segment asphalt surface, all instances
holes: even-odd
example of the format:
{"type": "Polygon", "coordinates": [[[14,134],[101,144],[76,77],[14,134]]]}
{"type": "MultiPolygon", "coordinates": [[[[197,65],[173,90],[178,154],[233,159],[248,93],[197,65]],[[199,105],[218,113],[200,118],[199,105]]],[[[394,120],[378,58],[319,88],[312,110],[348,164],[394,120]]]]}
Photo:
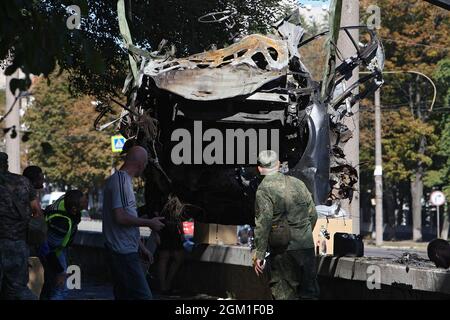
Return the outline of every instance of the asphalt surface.
{"type": "MultiPolygon", "coordinates": [[[[70,290],[67,299],[74,300],[113,300],[113,290],[111,284],[82,283],[81,290],[70,290]]],[[[375,247],[375,246],[365,244],[365,256],[370,257],[375,257],[390,258],[395,259],[401,257],[405,252],[418,254],[420,258],[428,259],[426,250],[422,248],[418,249],[417,248],[388,246],[380,247],[375,247]]],[[[161,295],[153,291],[154,299],[163,300],[211,300],[209,299],[217,300],[219,297],[214,297],[203,294],[193,295],[161,295]]]]}
{"type": "MultiPolygon", "coordinates": [[[[81,289],[77,290],[69,290],[67,300],[112,300],[114,299],[112,286],[109,284],[104,284],[82,283],[81,289]]],[[[157,292],[153,292],[153,298],[156,300],[216,300],[220,298],[202,294],[192,295],[184,294],[162,295],[157,292]]]]}
{"type": "Polygon", "coordinates": [[[365,251],[364,249],[365,256],[372,257],[396,258],[400,257],[405,252],[418,254],[417,255],[422,258],[427,259],[428,259],[427,253],[425,250],[419,249],[401,248],[397,248],[381,247],[381,248],[373,246],[365,246],[365,251]]]}

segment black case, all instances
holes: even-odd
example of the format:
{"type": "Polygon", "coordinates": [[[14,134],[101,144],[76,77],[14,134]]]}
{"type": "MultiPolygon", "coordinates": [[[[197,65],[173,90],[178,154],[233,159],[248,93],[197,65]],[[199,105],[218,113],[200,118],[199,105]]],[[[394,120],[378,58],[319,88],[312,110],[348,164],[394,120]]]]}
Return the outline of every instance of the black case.
{"type": "Polygon", "coordinates": [[[333,255],[339,257],[343,256],[358,257],[362,257],[364,254],[364,244],[361,235],[352,234],[346,233],[338,233],[340,232],[334,234],[334,249],[333,255]]]}

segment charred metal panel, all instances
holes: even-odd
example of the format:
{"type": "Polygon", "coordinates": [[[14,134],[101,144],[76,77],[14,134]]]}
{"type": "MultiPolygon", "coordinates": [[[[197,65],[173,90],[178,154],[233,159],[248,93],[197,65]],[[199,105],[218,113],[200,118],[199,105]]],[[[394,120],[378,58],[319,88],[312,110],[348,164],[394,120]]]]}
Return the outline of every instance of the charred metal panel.
{"type": "Polygon", "coordinates": [[[152,77],[157,87],[181,96],[187,99],[206,101],[218,100],[238,96],[248,95],[254,92],[265,84],[286,74],[288,66],[288,50],[287,45],[284,41],[272,39],[261,35],[251,35],[244,38],[239,42],[226,48],[193,55],[186,58],[164,61],[154,60],[149,62],[144,69],[144,74],[152,77]]]}

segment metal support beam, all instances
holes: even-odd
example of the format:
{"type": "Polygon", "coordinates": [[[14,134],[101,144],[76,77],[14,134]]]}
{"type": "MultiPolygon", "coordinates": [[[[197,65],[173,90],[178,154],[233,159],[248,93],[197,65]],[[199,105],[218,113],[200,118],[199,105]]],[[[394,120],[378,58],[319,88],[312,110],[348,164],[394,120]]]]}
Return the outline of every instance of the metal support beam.
{"type": "MultiPolygon", "coordinates": [[[[346,117],[343,122],[353,132],[353,136],[345,145],[343,150],[349,163],[356,168],[359,176],[359,103],[357,103],[352,107],[353,117],[346,117]]],[[[359,182],[354,186],[356,189],[350,204],[347,200],[343,201],[343,207],[349,212],[352,219],[352,232],[356,234],[360,234],[360,197],[359,182]]],[[[341,19],[341,27],[359,25],[359,0],[343,0],[341,19]]],[[[337,46],[343,57],[349,57],[355,54],[356,50],[350,39],[341,30],[338,41],[337,46]]],[[[355,68],[349,83],[353,83],[359,80],[359,68],[355,68]]],[[[354,39],[359,39],[359,29],[354,29],[349,31],[354,39]]]]}

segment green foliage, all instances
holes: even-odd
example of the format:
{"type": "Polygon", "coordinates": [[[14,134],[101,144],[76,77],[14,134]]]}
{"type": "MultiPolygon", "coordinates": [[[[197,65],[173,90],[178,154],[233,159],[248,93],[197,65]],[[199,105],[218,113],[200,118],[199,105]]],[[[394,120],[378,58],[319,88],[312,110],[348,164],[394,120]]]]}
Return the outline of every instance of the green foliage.
{"type": "MultiPolygon", "coordinates": [[[[25,89],[31,85],[29,74],[43,75],[47,76],[54,70],[57,63],[68,65],[72,65],[70,53],[75,40],[79,46],[82,39],[80,30],[69,30],[66,26],[66,20],[69,16],[65,10],[66,6],[76,4],[83,8],[86,8],[86,1],[73,0],[67,1],[35,1],[16,0],[0,2],[0,60],[6,59],[6,64],[9,64],[4,73],[10,76],[19,66],[27,76],[26,80],[15,79],[10,85],[14,88],[25,89]]],[[[98,54],[89,42],[83,42],[83,50],[91,52],[87,65],[98,54]]],[[[95,69],[90,68],[91,72],[99,70],[102,65],[98,64],[95,69]]]]}
{"type": "MultiPolygon", "coordinates": [[[[69,77],[72,87],[81,93],[93,95],[99,98],[110,96],[118,96],[128,71],[127,53],[121,46],[121,39],[117,19],[116,1],[112,0],[101,1],[91,0],[45,0],[41,1],[25,0],[0,2],[0,61],[12,53],[12,66],[8,68],[8,74],[20,66],[25,73],[49,75],[57,65],[63,70],[69,71],[69,77]],[[65,11],[68,5],[79,5],[81,9],[81,29],[68,30],[66,22],[70,15],[65,11]]],[[[165,1],[147,0],[126,1],[129,23],[134,43],[145,49],[155,50],[160,41],[165,39],[176,46],[178,55],[183,56],[192,53],[200,52],[215,44],[219,47],[229,44],[231,35],[239,33],[244,34],[251,32],[268,32],[271,26],[285,9],[277,0],[169,0],[165,1]],[[235,26],[228,31],[224,23],[205,24],[197,21],[199,17],[211,12],[225,10],[235,8],[238,14],[235,18],[235,26]]],[[[32,84],[29,80],[16,83],[23,88],[32,84]]]]}
{"type": "MultiPolygon", "coordinates": [[[[302,58],[302,62],[307,68],[311,74],[312,78],[317,81],[321,81],[324,73],[327,62],[327,53],[328,51],[326,46],[327,38],[326,36],[322,36],[305,45],[300,48],[300,53],[302,58]]],[[[305,31],[303,40],[310,38],[328,29],[328,15],[326,15],[323,21],[319,22],[315,20],[311,22],[303,16],[301,16],[301,24],[305,31]]]]}
{"type": "Polygon", "coordinates": [[[386,69],[417,70],[431,75],[436,63],[447,56],[449,39],[448,36],[450,17],[447,10],[435,6],[425,1],[417,0],[404,1],[386,0],[370,1],[372,0],[364,0],[361,7],[364,8],[371,4],[375,4],[381,8],[381,28],[379,32],[383,40],[387,58],[386,65],[386,69]]]}
{"type": "Polygon", "coordinates": [[[61,76],[51,75],[49,86],[44,79],[39,79],[32,89],[33,95],[35,99],[32,104],[27,110],[24,121],[31,132],[30,139],[27,143],[29,151],[28,156],[30,162],[42,167],[49,181],[64,186],[68,185],[74,187],[88,189],[96,186],[108,175],[111,165],[110,135],[105,132],[94,131],[93,124],[96,114],[91,102],[93,98],[89,96],[75,97],[70,93],[67,76],[64,72],[61,76]]]}
{"type": "Polygon", "coordinates": [[[407,108],[402,108],[398,111],[385,112],[383,117],[382,124],[383,136],[382,140],[383,150],[383,161],[386,178],[395,181],[408,180],[416,170],[419,162],[424,167],[429,167],[432,163],[432,156],[437,149],[435,145],[438,139],[434,131],[434,126],[414,117],[407,108]],[[425,138],[426,146],[424,152],[420,152],[420,143],[422,138],[425,138]]]}
{"type": "MultiPolygon", "coordinates": [[[[385,83],[381,89],[383,162],[384,180],[387,185],[409,184],[410,177],[420,166],[426,168],[425,185],[429,187],[439,185],[444,182],[443,176],[447,174],[449,165],[439,155],[442,151],[444,141],[449,141],[444,136],[445,121],[440,114],[427,112],[431,101],[433,90],[430,84],[423,77],[406,73],[400,74],[385,74],[385,83]],[[423,153],[420,148],[420,140],[423,136],[425,143],[423,153]]],[[[448,100],[449,90],[449,69],[448,54],[450,25],[448,12],[424,1],[415,0],[406,2],[387,0],[372,1],[364,0],[361,4],[361,13],[372,3],[381,7],[381,29],[377,31],[382,38],[386,53],[385,70],[414,70],[422,72],[431,77],[433,73],[438,87],[438,97],[436,106],[448,100]]],[[[372,188],[374,155],[373,102],[365,100],[361,105],[361,164],[362,187],[372,188]]]]}
{"type": "MultiPolygon", "coordinates": [[[[19,67],[27,74],[43,75],[51,80],[48,85],[42,79],[33,88],[35,102],[26,113],[25,121],[32,132],[29,143],[29,161],[43,167],[50,181],[80,187],[90,187],[106,175],[111,162],[109,135],[93,131],[92,125],[96,115],[90,102],[95,99],[106,100],[111,97],[122,98],[121,91],[128,70],[128,56],[122,45],[117,19],[116,0],[99,1],[95,0],[13,0],[0,2],[0,60],[6,59],[7,74],[11,74],[19,67]],[[72,4],[81,7],[81,29],[67,29],[66,22],[70,15],[65,9],[72,4]],[[58,77],[52,73],[57,67],[62,76],[58,77]]],[[[278,0],[171,0],[165,1],[147,0],[127,1],[127,16],[134,43],[141,48],[151,51],[156,49],[161,40],[165,39],[176,46],[179,57],[209,49],[212,43],[222,48],[232,42],[231,36],[237,34],[244,35],[255,32],[268,33],[271,25],[285,13],[288,7],[280,5],[278,0]],[[204,14],[236,8],[235,26],[229,31],[224,23],[202,24],[197,19],[204,14]]],[[[32,84],[28,77],[24,80],[15,80],[14,86],[24,89],[32,84]]]]}
{"type": "MultiPolygon", "coordinates": [[[[361,4],[361,12],[364,13],[367,6],[375,4],[381,8],[381,29],[377,31],[382,40],[386,55],[385,70],[390,71],[406,71],[413,70],[421,72],[431,77],[438,63],[442,60],[449,57],[450,51],[449,46],[450,16],[446,10],[433,5],[425,1],[415,0],[408,1],[382,0],[375,1],[363,0],[361,4]]],[[[426,116],[425,111],[429,107],[433,92],[431,84],[422,76],[405,73],[384,74],[385,82],[382,89],[382,105],[411,106],[411,111],[419,117],[426,116]],[[420,97],[420,101],[416,103],[415,98],[416,92],[420,97]]],[[[438,90],[438,98],[448,90],[438,90]]]]}
{"type": "Polygon", "coordinates": [[[450,107],[450,58],[445,58],[438,62],[436,69],[434,73],[434,78],[436,81],[436,85],[438,89],[440,100],[444,107],[450,107]]]}
{"type": "Polygon", "coordinates": [[[433,165],[429,171],[427,171],[424,181],[426,186],[430,188],[435,187],[439,187],[446,193],[447,199],[450,199],[450,114],[439,114],[439,120],[436,121],[439,135],[439,139],[437,143],[437,151],[433,159],[433,165]]]}
{"type": "MultiPolygon", "coordinates": [[[[398,110],[382,110],[382,140],[383,170],[385,183],[392,186],[401,182],[409,182],[409,180],[417,168],[417,164],[421,163],[424,168],[429,167],[433,162],[432,156],[438,151],[437,144],[439,138],[435,131],[435,127],[431,124],[418,119],[406,108],[402,108],[398,110]],[[423,136],[426,142],[424,153],[420,152],[420,141],[423,136]]],[[[371,109],[366,109],[364,105],[361,114],[360,154],[361,172],[361,176],[363,188],[371,189],[370,185],[373,181],[374,159],[374,114],[371,109]]]]}

